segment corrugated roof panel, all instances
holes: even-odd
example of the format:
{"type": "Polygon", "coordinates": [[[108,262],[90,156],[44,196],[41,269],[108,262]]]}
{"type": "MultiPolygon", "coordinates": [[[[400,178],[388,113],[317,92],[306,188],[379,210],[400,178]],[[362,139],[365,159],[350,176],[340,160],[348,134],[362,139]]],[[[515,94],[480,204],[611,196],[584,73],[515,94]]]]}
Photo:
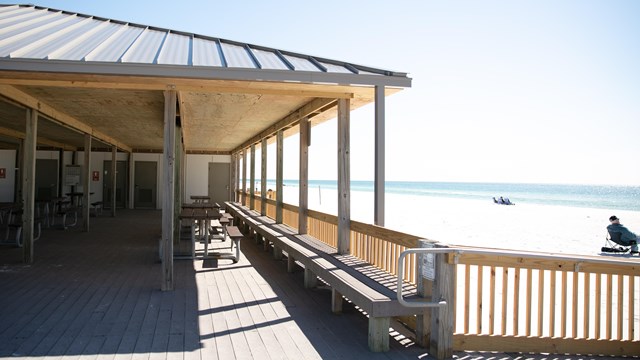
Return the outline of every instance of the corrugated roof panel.
{"type": "Polygon", "coordinates": [[[244,47],[227,43],[221,42],[221,46],[227,63],[227,67],[250,68],[257,68],[252,60],[244,47]]]}
{"type": "Polygon", "coordinates": [[[193,55],[192,62],[194,66],[219,66],[219,67],[223,65],[220,56],[217,44],[215,41],[207,40],[200,38],[194,38],[193,43],[193,55]]]}
{"type": "Polygon", "coordinates": [[[134,26],[124,25],[117,32],[113,34],[87,55],[85,57],[85,61],[116,62],[120,60],[122,56],[136,39],[137,39],[144,30],[144,28],[134,26]]]}
{"type": "Polygon", "coordinates": [[[321,70],[310,61],[307,59],[292,56],[288,55],[284,55],[285,58],[294,66],[297,71],[313,71],[320,72],[321,70]]]}
{"type": "Polygon", "coordinates": [[[35,16],[27,20],[16,23],[10,26],[0,28],[0,40],[8,39],[15,36],[20,35],[25,35],[27,32],[42,26],[46,26],[51,23],[57,21],[61,20],[64,16],[60,13],[54,13],[43,11],[35,13],[35,16]]]}
{"type": "Polygon", "coordinates": [[[37,13],[32,10],[27,8],[8,7],[6,8],[1,8],[0,15],[0,22],[3,26],[7,26],[11,24],[26,20],[37,15],[37,13]]]}
{"type": "Polygon", "coordinates": [[[273,69],[286,70],[290,70],[288,66],[275,54],[275,52],[261,50],[252,48],[254,54],[262,66],[263,69],[273,69]]]}
{"type": "Polygon", "coordinates": [[[103,42],[120,29],[121,25],[113,23],[109,21],[101,21],[99,24],[62,47],[55,51],[49,54],[48,58],[51,59],[76,60],[81,60],[103,42]]]}
{"type": "Polygon", "coordinates": [[[158,58],[157,63],[159,64],[182,65],[191,65],[190,56],[191,37],[174,33],[169,33],[166,37],[158,58]]]}
{"type": "Polygon", "coordinates": [[[153,64],[154,63],[164,40],[167,34],[166,32],[154,30],[147,28],[135,41],[126,53],[122,57],[121,62],[153,64]]]}
{"type": "Polygon", "coordinates": [[[333,64],[332,63],[320,62],[320,64],[327,68],[327,72],[334,73],[346,73],[353,74],[353,72],[346,68],[346,67],[333,64]]]}
{"type": "Polygon", "coordinates": [[[86,19],[78,23],[55,32],[11,53],[11,57],[29,58],[40,59],[48,57],[49,54],[64,46],[74,39],[76,39],[104,22],[88,18],[86,19]]]}
{"type": "Polygon", "coordinates": [[[40,26],[33,27],[29,30],[4,39],[0,43],[0,56],[6,57],[7,56],[14,51],[33,43],[49,35],[65,28],[73,25],[85,19],[74,15],[75,16],[65,16],[59,17],[40,26]]]}

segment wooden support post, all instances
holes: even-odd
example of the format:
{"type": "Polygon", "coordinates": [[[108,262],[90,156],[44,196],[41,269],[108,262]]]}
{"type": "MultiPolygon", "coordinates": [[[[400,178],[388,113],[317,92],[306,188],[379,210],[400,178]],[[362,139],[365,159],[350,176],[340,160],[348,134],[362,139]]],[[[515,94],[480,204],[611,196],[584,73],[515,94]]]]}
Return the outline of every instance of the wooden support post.
{"type": "Polygon", "coordinates": [[[315,273],[309,269],[310,268],[305,267],[304,272],[304,287],[307,288],[313,288],[317,286],[318,279],[315,273]]]}
{"type": "Polygon", "coordinates": [[[389,350],[389,339],[390,317],[371,317],[370,315],[368,323],[369,323],[368,330],[368,343],[370,351],[375,352],[385,352],[389,350]]]}
{"type": "Polygon", "coordinates": [[[350,238],[350,104],[349,99],[338,99],[338,198],[338,229],[337,250],[339,254],[349,254],[350,238]]]}
{"type": "Polygon", "coordinates": [[[27,108],[26,113],[26,132],[24,142],[22,148],[23,151],[21,173],[23,211],[22,225],[23,231],[23,258],[24,262],[30,264],[34,262],[34,216],[35,194],[35,172],[38,112],[33,109],[27,108]]]}
{"type": "Polygon", "coordinates": [[[385,222],[385,101],[384,86],[375,86],[375,157],[374,190],[374,224],[383,227],[385,222]]]}
{"type": "Polygon", "coordinates": [[[134,207],[135,186],[134,185],[135,180],[134,167],[135,163],[134,161],[134,157],[132,152],[128,153],[128,166],[129,170],[128,175],[129,176],[128,189],[129,196],[128,199],[128,209],[133,209],[134,207]]]}
{"type": "Polygon", "coordinates": [[[261,207],[260,212],[263,216],[267,214],[267,196],[266,198],[267,192],[267,139],[266,137],[261,140],[261,207]]]}
{"type": "MultiPolygon", "coordinates": [[[[435,273],[435,268],[431,269],[425,269],[425,267],[435,264],[434,260],[435,254],[423,254],[418,256],[418,265],[417,292],[420,297],[431,299],[434,278],[427,278],[422,275],[426,273],[428,275],[435,273]]],[[[416,342],[421,346],[428,347],[430,343],[431,323],[431,308],[425,308],[422,313],[417,315],[416,324],[416,342]]],[[[433,241],[423,240],[418,240],[418,247],[425,248],[434,247],[433,241]]]]}
{"type": "Polygon", "coordinates": [[[84,231],[88,232],[90,225],[90,200],[91,168],[91,148],[92,138],[90,134],[84,134],[84,175],[82,205],[82,210],[84,227],[84,231]]]}
{"type": "Polygon", "coordinates": [[[295,269],[295,260],[290,252],[289,254],[288,252],[287,259],[287,272],[289,273],[293,273],[295,269]]]}
{"type": "Polygon", "coordinates": [[[250,187],[249,191],[250,195],[250,209],[253,210],[255,209],[255,157],[256,151],[255,144],[252,144],[250,148],[251,153],[250,170],[250,187]]]}
{"type": "Polygon", "coordinates": [[[311,130],[308,118],[302,118],[300,121],[300,139],[299,144],[300,148],[299,153],[300,153],[299,164],[299,184],[298,231],[301,234],[306,234],[308,231],[307,227],[308,201],[308,182],[309,178],[308,171],[308,150],[310,143],[310,132],[311,130]]]}
{"type": "Polygon", "coordinates": [[[337,314],[341,314],[343,310],[343,295],[334,288],[332,288],[332,305],[331,303],[332,309],[332,313],[337,314]]]}
{"type": "Polygon", "coordinates": [[[276,223],[283,223],[283,151],[284,147],[283,142],[284,137],[283,134],[283,130],[278,130],[276,137],[276,199],[276,223]]]}
{"type": "Polygon", "coordinates": [[[247,190],[246,192],[247,172],[247,156],[246,149],[242,149],[242,182],[241,186],[242,190],[242,198],[241,202],[243,206],[247,204],[246,198],[247,190]]]}
{"type": "Polygon", "coordinates": [[[282,260],[283,254],[282,248],[281,248],[274,243],[273,250],[273,254],[274,260],[282,260]]]}
{"type": "Polygon", "coordinates": [[[173,221],[174,225],[172,238],[175,246],[178,247],[180,240],[180,214],[183,202],[181,193],[182,185],[182,175],[181,171],[183,163],[183,155],[182,132],[181,126],[178,126],[179,122],[176,121],[174,136],[174,189],[173,193],[174,197],[173,206],[173,221]]]}
{"type": "Polygon", "coordinates": [[[237,194],[238,185],[239,179],[238,180],[239,171],[239,167],[238,152],[231,155],[231,168],[230,181],[231,185],[229,197],[233,203],[234,202],[238,201],[237,194]]]}
{"type": "Polygon", "coordinates": [[[117,147],[114,145],[112,145],[112,150],[111,173],[111,190],[112,192],[110,201],[111,203],[111,216],[114,217],[116,216],[116,198],[117,186],[116,182],[117,176],[116,177],[117,165],[117,147]]]}
{"type": "Polygon", "coordinates": [[[175,90],[164,91],[164,134],[163,157],[163,177],[162,216],[162,280],[161,291],[174,291],[173,247],[174,219],[174,180],[175,152],[176,110],[177,94],[175,90]]]}
{"type": "MultiPolygon", "coordinates": [[[[454,273],[454,265],[448,264],[446,260],[448,255],[439,253],[436,257],[436,277],[433,290],[433,301],[446,300],[447,306],[433,308],[432,313],[430,345],[430,353],[438,359],[446,359],[452,357],[453,350],[454,310],[454,292],[455,288],[454,273]]],[[[448,247],[436,243],[435,248],[448,247]]]]}

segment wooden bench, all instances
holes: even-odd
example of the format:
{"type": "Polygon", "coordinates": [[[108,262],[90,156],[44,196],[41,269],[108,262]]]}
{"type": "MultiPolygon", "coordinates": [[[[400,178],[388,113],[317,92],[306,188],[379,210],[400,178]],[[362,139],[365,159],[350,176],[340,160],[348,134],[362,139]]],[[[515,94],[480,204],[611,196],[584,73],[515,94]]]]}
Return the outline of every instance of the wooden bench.
{"type": "Polygon", "coordinates": [[[97,202],[92,202],[91,205],[93,211],[93,215],[96,216],[99,214],[102,214],[103,202],[104,201],[95,201],[97,202]]]}
{"type": "MultiPolygon", "coordinates": [[[[403,306],[397,299],[395,277],[353,256],[337,254],[335,249],[308,235],[297,234],[295,230],[283,224],[275,224],[272,219],[260,216],[256,217],[254,213],[236,204],[233,210],[235,216],[252,229],[264,242],[265,250],[273,246],[274,256],[277,260],[284,251],[287,255],[287,271],[293,271],[298,262],[304,267],[304,286],[308,288],[316,286],[319,278],[332,287],[332,313],[341,313],[344,297],[366,312],[369,317],[368,326],[368,343],[370,350],[376,352],[389,350],[389,330],[391,317],[425,314],[429,310],[425,308],[411,308],[403,306]]],[[[403,292],[409,300],[417,298],[415,285],[404,283],[403,292]]]]}
{"type": "Polygon", "coordinates": [[[234,264],[238,262],[240,258],[240,240],[244,238],[244,236],[240,231],[238,227],[234,226],[226,226],[225,231],[227,235],[235,246],[235,257],[233,260],[234,264]]]}

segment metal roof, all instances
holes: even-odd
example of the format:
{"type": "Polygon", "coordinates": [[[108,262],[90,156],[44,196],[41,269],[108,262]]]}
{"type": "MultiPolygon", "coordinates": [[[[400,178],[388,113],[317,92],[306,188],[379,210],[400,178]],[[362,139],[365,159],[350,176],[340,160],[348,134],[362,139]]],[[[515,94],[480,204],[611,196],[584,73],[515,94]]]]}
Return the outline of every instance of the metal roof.
{"type": "Polygon", "coordinates": [[[373,85],[409,87],[412,80],[404,73],[380,69],[229,40],[126,22],[31,5],[1,5],[0,10],[0,70],[64,72],[116,75],[172,76],[208,79],[282,81],[293,81],[305,83],[330,83],[350,85],[373,85]]]}

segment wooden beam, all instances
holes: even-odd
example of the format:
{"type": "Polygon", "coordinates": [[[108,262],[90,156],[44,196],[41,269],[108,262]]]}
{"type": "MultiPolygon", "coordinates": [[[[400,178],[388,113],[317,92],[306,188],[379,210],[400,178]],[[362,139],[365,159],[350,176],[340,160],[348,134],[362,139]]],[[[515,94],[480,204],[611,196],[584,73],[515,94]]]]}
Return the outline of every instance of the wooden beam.
{"type": "Polygon", "coordinates": [[[308,208],[308,190],[309,173],[308,175],[309,165],[308,156],[310,141],[310,134],[311,128],[308,118],[304,118],[300,120],[299,127],[300,134],[299,149],[299,186],[298,229],[299,234],[306,234],[308,230],[307,228],[308,208]]]}
{"type": "Polygon", "coordinates": [[[335,106],[336,102],[336,99],[317,98],[304,105],[295,111],[291,113],[278,122],[259,133],[244,143],[235,150],[245,148],[262,140],[260,139],[271,137],[279,131],[293,126],[301,119],[306,117],[309,118],[313,117],[335,106]]]}
{"type": "Polygon", "coordinates": [[[350,238],[350,107],[349,100],[339,99],[338,102],[338,161],[338,239],[337,250],[339,254],[349,254],[350,238]]]}
{"type": "Polygon", "coordinates": [[[374,186],[374,224],[380,226],[384,226],[385,222],[385,107],[384,86],[375,86],[375,147],[374,151],[375,155],[374,186]]]}
{"type": "Polygon", "coordinates": [[[241,186],[242,190],[242,199],[241,201],[243,205],[246,205],[246,194],[247,168],[247,150],[243,148],[242,153],[242,182],[241,186]]]}
{"type": "MultiPolygon", "coordinates": [[[[78,149],[77,147],[62,143],[51,140],[41,136],[37,138],[36,143],[39,144],[61,149],[69,151],[77,151],[78,149]]],[[[22,132],[16,130],[0,127],[0,135],[2,135],[18,139],[26,139],[26,134],[22,132]]]]}
{"type": "Polygon", "coordinates": [[[174,178],[175,154],[176,110],[177,96],[175,91],[168,90],[164,92],[165,105],[164,110],[164,140],[163,171],[162,222],[162,238],[161,242],[162,250],[162,280],[161,291],[174,291],[173,247],[174,219],[174,178]]]}
{"type": "Polygon", "coordinates": [[[89,134],[101,141],[108,144],[114,145],[123,150],[131,152],[131,148],[125,144],[99,131],[95,130],[81,121],[46,104],[34,97],[10,85],[0,85],[0,96],[3,96],[26,107],[38,110],[40,114],[44,115],[52,121],[66,127],[84,134],[89,134]]]}
{"type": "Polygon", "coordinates": [[[92,139],[90,134],[85,133],[84,138],[84,169],[83,186],[82,209],[83,217],[84,231],[89,232],[90,222],[89,218],[90,212],[90,195],[91,173],[91,143],[92,139]]]}
{"type": "Polygon", "coordinates": [[[31,109],[27,109],[26,116],[26,136],[24,140],[22,165],[20,169],[22,176],[22,192],[23,214],[22,222],[24,263],[31,264],[34,260],[34,217],[35,195],[35,179],[36,145],[38,114],[37,110],[31,109]]]}
{"type": "Polygon", "coordinates": [[[33,72],[0,71],[0,84],[20,86],[39,86],[54,87],[100,89],[146,90],[153,91],[165,91],[170,84],[172,90],[181,91],[219,93],[253,94],[321,98],[354,98],[354,92],[359,97],[368,98],[372,97],[371,87],[322,84],[309,84],[278,82],[193,79],[184,78],[104,75],[33,72]]]}

